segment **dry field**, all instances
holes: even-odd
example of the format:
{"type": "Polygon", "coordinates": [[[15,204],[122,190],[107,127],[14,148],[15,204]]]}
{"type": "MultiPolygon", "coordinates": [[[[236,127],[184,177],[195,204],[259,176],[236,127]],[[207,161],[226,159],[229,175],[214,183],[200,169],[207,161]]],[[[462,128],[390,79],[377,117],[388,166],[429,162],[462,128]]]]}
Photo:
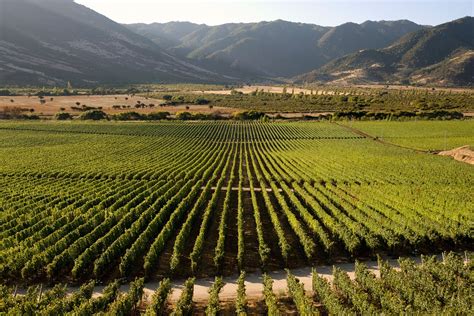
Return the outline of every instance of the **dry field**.
{"type": "Polygon", "coordinates": [[[134,111],[141,113],[148,113],[162,111],[166,111],[172,114],[179,112],[186,111],[202,113],[215,113],[230,114],[238,111],[237,109],[220,107],[216,107],[210,108],[206,105],[202,105],[158,106],[165,101],[140,96],[118,95],[108,95],[104,96],[94,95],[89,96],[85,95],[79,95],[75,96],[65,96],[45,97],[45,104],[41,104],[39,98],[35,96],[28,97],[26,96],[0,96],[0,112],[9,107],[17,107],[25,109],[25,113],[32,109],[34,114],[42,116],[52,116],[61,111],[65,111],[71,113],[79,115],[81,111],[71,109],[71,107],[80,107],[83,105],[90,107],[101,107],[107,114],[115,114],[123,112],[134,111]],[[138,101],[145,105],[154,104],[154,107],[134,108],[138,101]],[[126,108],[114,109],[114,105],[126,106],[126,108]]]}

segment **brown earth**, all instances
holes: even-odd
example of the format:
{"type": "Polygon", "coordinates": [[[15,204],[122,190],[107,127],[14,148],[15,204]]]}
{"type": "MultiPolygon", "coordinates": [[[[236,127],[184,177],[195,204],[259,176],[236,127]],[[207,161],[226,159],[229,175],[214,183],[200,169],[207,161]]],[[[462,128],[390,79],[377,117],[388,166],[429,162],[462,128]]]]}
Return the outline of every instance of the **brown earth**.
{"type": "Polygon", "coordinates": [[[41,105],[39,97],[33,96],[0,96],[0,112],[6,108],[10,108],[14,107],[23,109],[25,113],[30,113],[42,116],[52,116],[61,111],[61,109],[74,115],[80,115],[81,111],[71,109],[71,107],[80,107],[83,105],[90,107],[102,107],[102,110],[108,114],[115,114],[124,112],[135,111],[139,113],[147,113],[165,111],[173,114],[185,111],[208,114],[213,113],[220,113],[224,115],[228,115],[238,111],[238,109],[219,107],[210,108],[206,105],[190,105],[168,106],[160,106],[163,100],[153,99],[141,96],[117,95],[108,95],[104,96],[94,95],[89,96],[85,95],[79,95],[75,96],[62,96],[44,97],[45,103],[41,105]],[[154,104],[154,107],[138,108],[134,108],[138,101],[147,105],[154,104]],[[114,109],[114,105],[126,106],[128,108],[114,109]]]}
{"type": "Polygon", "coordinates": [[[450,156],[454,158],[456,160],[464,162],[470,164],[474,165],[474,151],[470,148],[471,147],[467,145],[452,150],[439,152],[438,154],[442,156],[450,156]]]}

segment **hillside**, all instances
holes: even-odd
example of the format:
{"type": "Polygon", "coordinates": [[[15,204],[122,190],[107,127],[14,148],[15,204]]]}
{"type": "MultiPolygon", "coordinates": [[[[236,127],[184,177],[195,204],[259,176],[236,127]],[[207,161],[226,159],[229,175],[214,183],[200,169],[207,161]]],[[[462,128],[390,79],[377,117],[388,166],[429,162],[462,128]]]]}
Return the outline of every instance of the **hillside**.
{"type": "Polygon", "coordinates": [[[474,59],[474,17],[466,17],[431,28],[417,31],[406,35],[393,44],[385,48],[376,50],[365,50],[345,56],[331,62],[316,70],[296,78],[296,82],[366,83],[384,82],[397,83],[408,83],[446,85],[471,85],[474,81],[474,73],[473,69],[474,59]]]}
{"type": "Polygon", "coordinates": [[[404,35],[424,27],[406,20],[398,21],[368,21],[361,24],[348,23],[335,27],[325,27],[312,24],[297,23],[278,20],[277,21],[254,23],[232,23],[215,26],[198,25],[185,22],[173,22],[161,24],[137,24],[127,25],[128,28],[152,40],[174,54],[202,62],[209,67],[213,65],[227,66],[245,72],[251,72],[268,77],[291,77],[311,70],[321,66],[334,59],[361,49],[374,48],[380,48],[390,44],[404,35]]]}
{"type": "Polygon", "coordinates": [[[77,85],[104,83],[151,82],[183,82],[224,81],[229,79],[194,65],[183,59],[174,57],[150,40],[135,33],[107,18],[71,0],[0,0],[0,17],[2,28],[0,35],[0,84],[62,85],[70,81],[77,85]]]}

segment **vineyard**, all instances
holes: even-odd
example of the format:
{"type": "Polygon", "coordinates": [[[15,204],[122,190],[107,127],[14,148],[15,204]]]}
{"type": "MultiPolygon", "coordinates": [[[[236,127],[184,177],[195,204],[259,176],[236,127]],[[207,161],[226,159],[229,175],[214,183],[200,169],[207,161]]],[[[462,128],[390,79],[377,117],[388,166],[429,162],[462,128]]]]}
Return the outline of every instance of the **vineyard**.
{"type": "Polygon", "coordinates": [[[363,122],[348,122],[346,125],[363,131],[374,137],[376,137],[398,145],[423,150],[446,150],[467,145],[474,146],[474,139],[473,135],[474,125],[474,120],[466,120],[462,121],[416,121],[394,122],[371,122],[367,121],[363,122]]]}
{"type": "Polygon", "coordinates": [[[120,291],[118,281],[112,282],[104,287],[100,294],[94,294],[95,281],[87,282],[71,295],[67,295],[67,286],[58,284],[53,289],[45,290],[40,286],[30,286],[25,295],[19,295],[12,289],[0,285],[0,313],[7,312],[11,315],[94,315],[188,315],[192,314],[207,315],[255,315],[259,314],[278,315],[292,314],[303,315],[374,315],[427,314],[464,315],[471,311],[474,305],[472,289],[473,279],[473,268],[472,261],[465,262],[462,257],[449,253],[440,262],[434,257],[422,257],[422,264],[406,259],[400,260],[400,266],[397,270],[384,261],[380,259],[377,275],[362,263],[355,262],[355,271],[353,277],[339,268],[334,268],[330,280],[320,275],[317,270],[313,268],[310,289],[304,286],[297,277],[288,270],[286,274],[286,290],[284,294],[276,295],[274,289],[274,281],[267,273],[263,277],[262,298],[257,300],[249,299],[246,290],[245,273],[241,273],[237,281],[236,299],[231,302],[220,301],[219,295],[225,283],[217,276],[210,289],[208,302],[203,306],[193,301],[195,278],[190,278],[185,281],[177,302],[171,305],[169,300],[173,290],[169,279],[163,279],[153,291],[150,298],[145,292],[143,278],[132,281],[127,291],[120,291]]]}
{"type": "MultiPolygon", "coordinates": [[[[4,285],[20,284],[65,283],[84,284],[77,296],[65,298],[61,287],[57,287],[37,301],[50,300],[47,308],[67,308],[68,312],[80,307],[97,311],[115,308],[136,309],[141,296],[143,281],[176,278],[201,277],[217,277],[214,292],[219,292],[220,276],[260,270],[264,271],[349,261],[359,258],[375,258],[377,254],[410,255],[456,249],[469,250],[473,241],[474,174],[472,166],[449,159],[380,143],[337,124],[318,122],[227,122],[99,123],[0,122],[0,277],[4,285]],[[100,298],[90,298],[91,279],[111,282],[100,298]],[[119,295],[114,279],[135,280],[127,294],[119,295]]],[[[340,288],[335,295],[327,284],[315,277],[315,290],[326,311],[337,314],[341,311],[359,312],[365,299],[375,312],[392,303],[392,313],[399,313],[405,301],[413,298],[410,291],[431,285],[400,281],[434,272],[439,278],[468,273],[458,266],[451,272],[436,265],[418,269],[407,263],[402,266],[402,273],[380,270],[387,277],[376,281],[360,267],[358,276],[365,282],[357,286],[336,270],[334,286],[340,288]],[[389,288],[395,293],[387,302],[383,289],[389,288]]],[[[303,294],[303,290],[289,273],[288,278],[289,290],[298,308],[312,308],[303,294]]],[[[440,297],[441,306],[418,306],[419,300],[410,305],[413,311],[459,306],[440,297]]],[[[38,288],[32,288],[24,298],[26,304],[37,295],[38,288]]],[[[472,144],[474,135],[462,127],[464,136],[472,144]]],[[[152,300],[162,304],[164,294],[158,293],[152,300]]],[[[191,303],[183,297],[182,307],[185,311],[191,303]]],[[[454,295],[447,282],[445,296],[454,295]]],[[[2,296],[8,296],[8,288],[2,288],[2,296]]],[[[473,282],[471,274],[464,282],[473,282]]],[[[162,292],[168,288],[164,282],[162,292]]],[[[273,300],[269,295],[267,305],[273,300]]]]}

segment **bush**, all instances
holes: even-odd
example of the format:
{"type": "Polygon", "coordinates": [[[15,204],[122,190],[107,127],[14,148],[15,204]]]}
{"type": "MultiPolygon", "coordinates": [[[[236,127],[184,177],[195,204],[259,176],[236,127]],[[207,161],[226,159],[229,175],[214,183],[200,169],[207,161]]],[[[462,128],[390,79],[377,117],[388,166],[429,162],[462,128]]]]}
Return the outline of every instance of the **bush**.
{"type": "Polygon", "coordinates": [[[73,118],[71,114],[66,112],[60,112],[56,114],[55,117],[56,120],[72,120],[73,118]]]}
{"type": "Polygon", "coordinates": [[[29,115],[23,114],[23,112],[28,111],[32,112],[30,110],[18,107],[5,107],[0,113],[0,119],[9,119],[30,120],[36,120],[41,118],[37,115],[29,115]]]}
{"type": "Polygon", "coordinates": [[[170,114],[169,112],[155,112],[148,114],[147,119],[150,120],[165,120],[169,118],[170,114]]]}
{"type": "Polygon", "coordinates": [[[189,120],[193,119],[193,115],[189,112],[178,112],[176,115],[176,119],[181,120],[189,120]]]}
{"type": "Polygon", "coordinates": [[[126,113],[121,113],[117,114],[112,117],[115,120],[125,121],[136,120],[145,120],[146,118],[146,116],[136,112],[124,112],[126,113]]]}
{"type": "Polygon", "coordinates": [[[266,117],[266,115],[264,112],[252,111],[247,111],[243,112],[239,112],[234,114],[233,117],[234,119],[239,120],[258,120],[262,119],[266,117]]]}
{"type": "Polygon", "coordinates": [[[9,90],[5,89],[1,90],[0,91],[0,96],[11,96],[12,94],[9,90]]]}
{"type": "Polygon", "coordinates": [[[210,103],[210,100],[208,100],[204,98],[198,98],[195,100],[195,104],[200,105],[206,105],[210,103]]]}
{"type": "Polygon", "coordinates": [[[100,110],[90,110],[85,112],[80,116],[81,121],[82,120],[101,120],[106,119],[108,118],[106,113],[100,110]]]}

